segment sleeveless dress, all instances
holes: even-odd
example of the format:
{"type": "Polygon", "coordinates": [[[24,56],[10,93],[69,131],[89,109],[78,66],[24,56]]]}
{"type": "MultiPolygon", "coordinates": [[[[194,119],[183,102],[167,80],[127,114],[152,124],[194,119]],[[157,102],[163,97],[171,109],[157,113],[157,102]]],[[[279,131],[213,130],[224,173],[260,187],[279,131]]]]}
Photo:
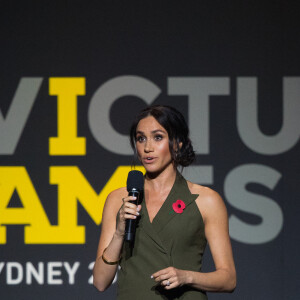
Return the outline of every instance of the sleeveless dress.
{"type": "Polygon", "coordinates": [[[157,284],[150,276],[154,273],[162,269],[172,266],[179,269],[194,271],[200,271],[202,264],[202,258],[207,243],[204,232],[204,223],[200,212],[195,202],[198,195],[190,193],[186,180],[177,171],[176,180],[167,198],[151,223],[148,214],[144,199],[143,198],[141,214],[137,224],[135,240],[133,250],[126,241],[124,242],[118,275],[118,279],[117,300],[124,300],[185,299],[207,299],[206,293],[187,286],[166,290],[162,286],[157,284]],[[178,200],[182,200],[186,206],[182,213],[176,213],[171,205],[178,200]]]}

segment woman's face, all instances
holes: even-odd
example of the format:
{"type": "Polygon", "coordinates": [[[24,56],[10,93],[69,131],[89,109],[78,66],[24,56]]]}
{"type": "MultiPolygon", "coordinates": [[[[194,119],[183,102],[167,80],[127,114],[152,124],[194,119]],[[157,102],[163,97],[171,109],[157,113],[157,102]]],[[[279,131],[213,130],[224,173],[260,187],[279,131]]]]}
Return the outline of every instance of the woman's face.
{"type": "Polygon", "coordinates": [[[164,127],[159,124],[154,117],[149,116],[139,121],[136,131],[136,146],[138,157],[141,162],[145,168],[147,172],[153,173],[155,172],[159,172],[169,167],[173,167],[171,154],[169,148],[169,137],[167,132],[164,127]]]}

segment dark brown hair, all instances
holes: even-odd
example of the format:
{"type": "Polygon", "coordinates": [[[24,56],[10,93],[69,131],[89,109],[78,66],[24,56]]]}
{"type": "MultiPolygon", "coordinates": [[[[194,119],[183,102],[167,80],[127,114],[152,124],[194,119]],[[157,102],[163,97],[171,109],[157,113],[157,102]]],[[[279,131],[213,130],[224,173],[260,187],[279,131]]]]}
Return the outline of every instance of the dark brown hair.
{"type": "Polygon", "coordinates": [[[185,120],[183,116],[179,111],[174,108],[170,106],[162,105],[154,105],[146,108],[139,112],[134,121],[131,127],[130,132],[130,142],[132,147],[136,155],[136,131],[139,121],[149,116],[153,116],[160,125],[165,128],[168,134],[169,138],[169,147],[172,158],[174,163],[176,167],[179,165],[185,167],[191,164],[195,159],[195,153],[191,141],[189,137],[189,129],[185,120]],[[180,148],[180,143],[182,144],[180,148]]]}

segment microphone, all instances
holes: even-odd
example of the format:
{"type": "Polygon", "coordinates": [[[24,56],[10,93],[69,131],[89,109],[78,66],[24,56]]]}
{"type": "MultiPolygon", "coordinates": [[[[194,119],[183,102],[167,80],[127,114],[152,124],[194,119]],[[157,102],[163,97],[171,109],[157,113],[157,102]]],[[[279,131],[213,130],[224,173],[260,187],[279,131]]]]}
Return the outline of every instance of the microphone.
{"type": "MultiPolygon", "coordinates": [[[[142,172],[135,170],[133,170],[128,173],[127,183],[127,187],[128,195],[130,196],[134,196],[138,199],[134,200],[130,201],[130,202],[135,204],[138,205],[139,201],[140,194],[143,192],[144,184],[144,177],[142,172]]],[[[125,241],[129,242],[133,242],[135,237],[136,225],[136,219],[128,219],[126,220],[125,233],[125,241]]]]}

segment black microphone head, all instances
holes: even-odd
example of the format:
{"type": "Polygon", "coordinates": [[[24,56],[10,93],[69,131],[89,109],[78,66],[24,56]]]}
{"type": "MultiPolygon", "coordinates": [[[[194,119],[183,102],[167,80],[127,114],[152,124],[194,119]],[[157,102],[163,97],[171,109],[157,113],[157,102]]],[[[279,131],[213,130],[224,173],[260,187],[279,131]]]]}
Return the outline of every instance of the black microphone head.
{"type": "Polygon", "coordinates": [[[128,173],[127,184],[127,190],[128,192],[133,190],[134,189],[139,190],[137,191],[142,191],[144,187],[144,177],[142,172],[135,170],[133,170],[128,173]]]}

